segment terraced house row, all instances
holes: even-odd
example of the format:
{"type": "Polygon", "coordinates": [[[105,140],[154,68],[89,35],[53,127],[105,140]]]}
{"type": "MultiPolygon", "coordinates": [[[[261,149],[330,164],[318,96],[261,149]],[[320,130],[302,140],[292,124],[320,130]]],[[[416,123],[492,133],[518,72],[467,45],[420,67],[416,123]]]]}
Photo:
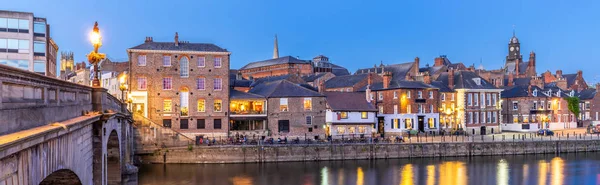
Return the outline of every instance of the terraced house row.
{"type": "Polygon", "coordinates": [[[575,122],[576,116],[589,125],[598,120],[598,100],[595,89],[589,88],[579,72],[575,74],[563,74],[559,70],[555,76],[547,72],[538,77],[535,69],[535,53],[531,52],[529,61],[523,64],[519,50],[520,44],[515,35],[510,39],[507,63],[502,69],[492,70],[451,62],[445,54],[432,60],[433,65],[421,65],[421,59],[416,57],[414,61],[387,65],[381,63],[370,68],[358,69],[352,74],[345,68],[330,61],[328,57],[320,55],[309,61],[290,56],[279,57],[278,43],[275,38],[273,58],[249,63],[238,70],[229,68],[231,52],[213,44],[180,41],[177,33],[173,42],[156,42],[148,36],[143,44],[127,49],[130,59],[129,93],[133,111],[157,123],[192,137],[197,136],[211,137],[235,136],[288,138],[365,137],[403,135],[411,133],[425,133],[434,134],[456,132],[473,135],[500,133],[504,130],[519,131],[535,131],[541,128],[561,129],[585,126],[575,122]],[[580,97],[582,111],[581,115],[574,115],[568,111],[564,97],[580,97]]]}

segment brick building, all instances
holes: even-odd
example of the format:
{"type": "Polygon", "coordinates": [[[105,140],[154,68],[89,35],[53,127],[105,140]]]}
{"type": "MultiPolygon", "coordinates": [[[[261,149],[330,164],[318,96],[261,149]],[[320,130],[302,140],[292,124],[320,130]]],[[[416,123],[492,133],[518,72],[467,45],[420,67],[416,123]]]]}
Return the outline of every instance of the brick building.
{"type": "Polygon", "coordinates": [[[325,96],[315,91],[285,80],[279,80],[277,81],[260,83],[249,91],[250,93],[262,96],[267,99],[267,119],[268,125],[267,127],[269,135],[276,138],[293,137],[303,137],[314,138],[318,136],[323,139],[325,135],[325,115],[326,103],[325,96]]]}
{"type": "Polygon", "coordinates": [[[229,76],[230,52],[216,45],[207,43],[193,43],[180,41],[176,32],[174,42],[154,42],[152,37],[147,37],[144,43],[127,50],[130,62],[129,91],[132,101],[133,112],[147,117],[151,120],[166,127],[170,127],[189,136],[225,136],[228,130],[229,120],[228,116],[229,110],[229,76]]]}
{"type": "Polygon", "coordinates": [[[377,119],[376,114],[377,110],[367,97],[365,93],[359,92],[324,92],[327,99],[326,120],[327,124],[326,131],[327,135],[335,139],[341,139],[342,136],[348,138],[371,137],[376,131],[376,121],[377,119]]]}

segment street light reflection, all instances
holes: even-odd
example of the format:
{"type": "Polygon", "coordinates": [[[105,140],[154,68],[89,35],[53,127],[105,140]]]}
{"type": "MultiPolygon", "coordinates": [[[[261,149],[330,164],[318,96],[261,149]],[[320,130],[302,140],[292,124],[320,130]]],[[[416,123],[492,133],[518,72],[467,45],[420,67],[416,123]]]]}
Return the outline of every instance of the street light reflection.
{"type": "Polygon", "coordinates": [[[551,175],[552,179],[551,184],[554,185],[558,185],[563,184],[564,178],[563,180],[563,176],[564,160],[559,157],[554,157],[551,161],[551,170],[552,168],[551,175]]]}
{"type": "Polygon", "coordinates": [[[447,162],[443,162],[443,163],[439,165],[439,184],[443,184],[462,185],[466,184],[466,180],[465,178],[466,174],[465,163],[457,161],[449,161],[447,162]]]}
{"type": "Polygon", "coordinates": [[[412,164],[407,164],[402,167],[401,174],[400,185],[410,185],[414,184],[413,180],[413,176],[414,174],[412,164]]]}
{"type": "Polygon", "coordinates": [[[323,167],[321,170],[321,185],[325,185],[329,184],[328,169],[327,167],[323,167]]]}
{"type": "Polygon", "coordinates": [[[509,165],[507,161],[504,159],[500,159],[498,162],[496,172],[497,170],[497,184],[500,185],[508,185],[509,179],[509,168],[508,170],[509,165]]]}
{"type": "Polygon", "coordinates": [[[364,181],[364,173],[362,168],[360,167],[358,167],[357,170],[357,177],[356,184],[359,185],[363,185],[364,181]]]}
{"type": "Polygon", "coordinates": [[[435,183],[435,166],[433,165],[429,165],[426,167],[427,171],[427,185],[434,185],[435,183]]]}
{"type": "Polygon", "coordinates": [[[544,160],[540,160],[538,163],[539,168],[538,172],[538,184],[541,185],[545,185],[546,183],[548,168],[548,163],[544,160]]]}

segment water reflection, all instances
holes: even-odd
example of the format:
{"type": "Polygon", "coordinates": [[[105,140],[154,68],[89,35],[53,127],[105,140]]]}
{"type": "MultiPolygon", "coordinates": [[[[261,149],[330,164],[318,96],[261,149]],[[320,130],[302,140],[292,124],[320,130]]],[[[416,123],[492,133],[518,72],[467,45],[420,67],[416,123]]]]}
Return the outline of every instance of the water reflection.
{"type": "Polygon", "coordinates": [[[252,164],[237,164],[219,165],[195,164],[143,165],[140,170],[139,177],[140,184],[160,185],[179,184],[195,184],[218,185],[223,184],[246,185],[278,185],[282,184],[299,185],[323,185],[330,184],[345,185],[398,184],[403,185],[422,184],[433,185],[456,184],[460,185],[473,184],[594,184],[600,181],[600,157],[599,153],[585,153],[583,154],[571,154],[558,156],[550,155],[530,155],[462,158],[436,158],[414,159],[341,161],[307,162],[252,164]]]}

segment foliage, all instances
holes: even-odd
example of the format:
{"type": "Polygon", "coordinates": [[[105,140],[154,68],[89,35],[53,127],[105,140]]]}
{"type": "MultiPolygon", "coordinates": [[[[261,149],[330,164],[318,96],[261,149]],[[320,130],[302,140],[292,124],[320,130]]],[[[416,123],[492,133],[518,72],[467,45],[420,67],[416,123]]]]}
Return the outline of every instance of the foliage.
{"type": "Polygon", "coordinates": [[[580,99],[577,97],[565,97],[564,99],[567,101],[568,105],[568,110],[573,113],[576,120],[578,119],[578,115],[580,114],[579,103],[580,103],[580,99]]]}
{"type": "Polygon", "coordinates": [[[193,150],[193,146],[190,144],[188,144],[188,151],[192,151],[193,150]]]}

